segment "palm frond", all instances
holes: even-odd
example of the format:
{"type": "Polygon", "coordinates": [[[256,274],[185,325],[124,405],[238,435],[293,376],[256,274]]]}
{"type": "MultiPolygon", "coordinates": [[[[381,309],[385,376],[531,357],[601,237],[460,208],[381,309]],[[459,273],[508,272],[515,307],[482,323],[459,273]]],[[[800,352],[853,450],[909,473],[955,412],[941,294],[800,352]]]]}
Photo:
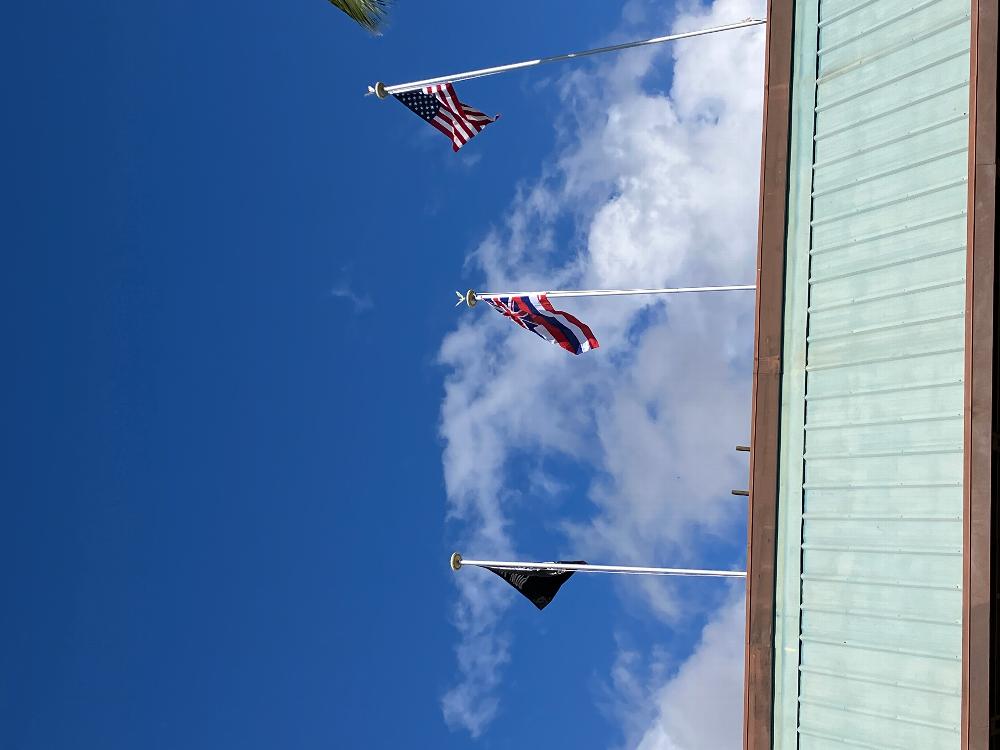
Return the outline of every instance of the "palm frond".
{"type": "Polygon", "coordinates": [[[329,0],[331,4],[345,13],[361,26],[374,33],[378,32],[381,25],[385,20],[391,0],[329,0]]]}

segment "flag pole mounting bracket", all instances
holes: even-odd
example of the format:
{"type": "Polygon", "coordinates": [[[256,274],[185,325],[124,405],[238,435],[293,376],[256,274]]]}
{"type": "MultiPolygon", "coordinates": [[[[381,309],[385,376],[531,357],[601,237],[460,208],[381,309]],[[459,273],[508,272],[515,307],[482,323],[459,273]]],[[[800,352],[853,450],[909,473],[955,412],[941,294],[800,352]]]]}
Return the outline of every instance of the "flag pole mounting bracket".
{"type": "Polygon", "coordinates": [[[451,555],[450,562],[450,566],[454,571],[458,571],[462,566],[462,557],[460,553],[455,552],[451,555]]]}
{"type": "Polygon", "coordinates": [[[465,301],[469,308],[474,308],[478,301],[476,292],[472,289],[468,289],[465,296],[465,301]]]}
{"type": "Polygon", "coordinates": [[[389,96],[384,83],[379,81],[374,84],[373,91],[379,99],[384,99],[389,96]]]}

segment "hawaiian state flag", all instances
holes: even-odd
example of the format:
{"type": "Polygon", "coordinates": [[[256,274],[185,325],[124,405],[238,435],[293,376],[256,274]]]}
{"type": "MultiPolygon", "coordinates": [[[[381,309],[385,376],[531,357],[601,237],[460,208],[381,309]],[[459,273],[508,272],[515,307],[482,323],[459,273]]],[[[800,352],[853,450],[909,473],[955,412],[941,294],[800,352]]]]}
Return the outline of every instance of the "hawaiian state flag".
{"type": "Polygon", "coordinates": [[[545,294],[513,297],[488,297],[484,300],[496,310],[519,326],[530,331],[545,340],[555,343],[567,351],[576,355],[599,347],[599,343],[589,327],[572,315],[554,308],[545,294]]]}
{"type": "Polygon", "coordinates": [[[415,90],[392,95],[401,103],[448,138],[452,144],[452,149],[456,152],[489,124],[499,119],[499,115],[492,118],[459,100],[451,83],[425,86],[422,90],[415,90]]]}
{"type": "MultiPolygon", "coordinates": [[[[537,609],[542,610],[550,603],[563,584],[573,575],[573,571],[525,569],[509,569],[484,566],[502,578],[529,600],[537,609]]],[[[558,561],[562,564],[586,564],[586,561],[558,561]]]]}

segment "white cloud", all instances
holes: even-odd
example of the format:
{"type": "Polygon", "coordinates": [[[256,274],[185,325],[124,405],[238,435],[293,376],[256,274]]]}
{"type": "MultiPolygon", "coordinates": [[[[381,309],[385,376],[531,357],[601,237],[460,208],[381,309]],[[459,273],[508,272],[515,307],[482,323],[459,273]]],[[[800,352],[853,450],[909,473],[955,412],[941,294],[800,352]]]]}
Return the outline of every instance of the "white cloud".
{"type": "Polygon", "coordinates": [[[628,645],[618,636],[615,660],[599,700],[603,712],[620,723],[625,739],[625,747],[641,750],[702,750],[706,748],[735,748],[741,746],[743,686],[743,635],[745,607],[742,587],[733,586],[727,601],[709,620],[692,652],[677,665],[671,655],[661,647],[654,647],[648,654],[628,645]]]}
{"type": "MultiPolygon", "coordinates": [[[[696,564],[707,543],[740,529],[746,506],[730,497],[729,489],[746,485],[746,462],[732,448],[748,438],[753,298],[745,293],[576,300],[570,309],[595,329],[603,348],[576,358],[517,329],[489,311],[475,310],[443,342],[440,359],[449,369],[441,415],[448,512],[462,547],[477,556],[517,555],[516,530],[509,528],[509,476],[532,471],[524,455],[556,455],[594,467],[587,498],[574,498],[562,539],[533,554],[552,555],[557,546],[589,559],[646,564],[696,564]]],[[[521,187],[501,225],[483,240],[472,259],[489,288],[628,287],[751,282],[754,273],[764,34],[759,28],[619,54],[596,68],[574,69],[556,84],[566,118],[559,123],[559,151],[535,183],[521,187]],[[570,219],[579,251],[567,259],[556,243],[557,226],[570,219]],[[673,76],[668,93],[653,91],[673,57],[673,76]]],[[[458,684],[442,699],[446,721],[478,736],[497,713],[496,690],[511,647],[501,621],[505,601],[494,582],[478,576],[456,576],[460,594],[454,620],[460,635],[458,684]]],[[[646,580],[621,592],[663,621],[706,616],[687,602],[680,608],[668,581],[646,580]]],[[[761,0],[720,0],[675,21],[677,31],[716,25],[762,13],[761,0]]],[[[645,741],[654,742],[658,726],[679,748],[693,735],[665,710],[641,719],[654,722],[645,741]]],[[[709,624],[704,637],[730,637],[742,649],[740,632],[709,624]]],[[[651,10],[632,2],[626,18],[639,19],[651,10]]],[[[709,667],[696,653],[687,663],[695,673],[709,667]]],[[[533,481],[532,492],[545,492],[546,482],[533,481]]],[[[730,718],[739,724],[739,704],[730,718]]]]}
{"type": "MultiPolygon", "coordinates": [[[[652,705],[655,713],[649,724],[632,745],[637,750],[700,750],[704,748],[739,748],[742,743],[743,669],[744,664],[743,639],[746,606],[740,589],[727,605],[720,609],[704,629],[701,639],[690,656],[669,680],[651,696],[633,693],[640,701],[633,710],[624,712],[624,721],[629,722],[632,715],[646,715],[652,705]]],[[[617,679],[636,684],[635,677],[628,673],[629,663],[621,667],[625,674],[617,679]]]]}

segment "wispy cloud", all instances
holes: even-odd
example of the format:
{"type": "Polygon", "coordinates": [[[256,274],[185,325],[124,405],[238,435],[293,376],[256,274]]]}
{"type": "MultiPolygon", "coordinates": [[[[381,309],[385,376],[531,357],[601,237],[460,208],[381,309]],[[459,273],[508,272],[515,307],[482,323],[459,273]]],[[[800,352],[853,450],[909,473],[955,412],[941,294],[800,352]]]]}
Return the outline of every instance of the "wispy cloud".
{"type": "MultiPolygon", "coordinates": [[[[440,359],[448,368],[441,417],[448,513],[463,547],[484,555],[517,555],[516,533],[508,525],[510,475],[524,472],[523,454],[552,455],[594,467],[586,498],[576,499],[561,545],[584,557],[626,563],[697,563],[707,543],[740,527],[745,508],[732,500],[728,490],[745,482],[745,463],[732,453],[732,445],[747,439],[753,300],[750,292],[726,295],[579,301],[572,309],[598,332],[603,349],[577,358],[522,334],[496,316],[468,317],[442,344],[440,359]],[[515,447],[489,425],[500,422],[520,439],[515,447]],[[509,372],[545,373],[534,380],[504,377],[509,372]]],[[[562,284],[600,287],[745,282],[753,279],[762,89],[763,33],[757,28],[617,56],[596,69],[575,69],[555,84],[567,118],[559,123],[559,151],[537,181],[522,187],[499,226],[482,241],[471,260],[490,288],[557,288],[562,284]],[[579,251],[569,258],[557,245],[558,227],[571,222],[579,251]],[[648,83],[673,62],[673,79],[668,94],[650,92],[648,83]]],[[[512,646],[501,620],[506,601],[480,577],[458,576],[459,597],[454,620],[459,633],[457,685],[442,698],[448,724],[480,735],[497,712],[497,689],[512,646]]],[[[650,579],[628,590],[647,611],[668,622],[709,615],[710,604],[680,606],[670,583],[650,579]]],[[[718,0],[709,8],[675,20],[675,29],[685,30],[724,23],[762,12],[761,0],[718,0]]],[[[674,747],[718,747],[671,728],[674,747]]],[[[634,720],[651,731],[671,718],[649,711],[634,720]]],[[[653,12],[634,3],[628,7],[629,19],[653,12]]],[[[546,492],[546,482],[535,482],[532,491],[546,492]]],[[[743,638],[726,630],[739,648],[743,638]]]]}
{"type": "Polygon", "coordinates": [[[373,301],[367,293],[359,293],[353,290],[348,284],[341,282],[333,286],[330,290],[330,295],[333,297],[343,299],[349,302],[356,313],[365,312],[373,307],[373,301]]]}

